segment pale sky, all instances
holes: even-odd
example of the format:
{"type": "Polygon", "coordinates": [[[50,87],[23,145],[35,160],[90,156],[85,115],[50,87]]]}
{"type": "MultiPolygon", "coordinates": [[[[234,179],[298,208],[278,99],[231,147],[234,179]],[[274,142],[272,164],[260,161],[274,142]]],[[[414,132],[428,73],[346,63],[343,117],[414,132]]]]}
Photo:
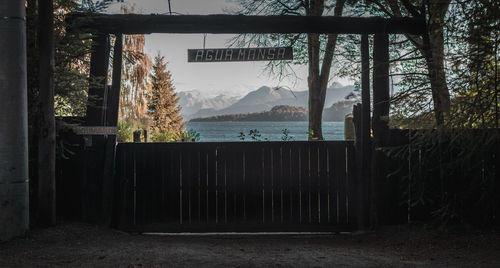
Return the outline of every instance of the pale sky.
{"type": "MultiPolygon", "coordinates": [[[[153,57],[159,52],[168,62],[167,67],[171,72],[177,91],[184,91],[197,90],[206,96],[215,95],[222,93],[231,96],[241,96],[264,85],[271,86],[287,86],[297,91],[307,90],[307,66],[298,66],[294,68],[299,77],[298,81],[286,80],[280,83],[277,78],[270,76],[264,69],[267,62],[242,62],[220,63],[187,63],[187,49],[198,48],[203,48],[204,34],[152,34],[146,36],[146,53],[153,57]]],[[[234,9],[235,5],[231,0],[171,0],[172,12],[191,15],[220,14],[226,13],[228,9],[234,9]]],[[[135,5],[135,13],[149,14],[154,13],[159,14],[168,13],[168,0],[125,0],[123,4],[135,5]]],[[[207,34],[206,39],[206,48],[218,48],[227,47],[227,42],[234,35],[218,34],[207,34]]],[[[111,4],[109,13],[117,13],[121,4],[111,4]]],[[[353,83],[343,79],[332,79],[345,85],[353,83]]]]}

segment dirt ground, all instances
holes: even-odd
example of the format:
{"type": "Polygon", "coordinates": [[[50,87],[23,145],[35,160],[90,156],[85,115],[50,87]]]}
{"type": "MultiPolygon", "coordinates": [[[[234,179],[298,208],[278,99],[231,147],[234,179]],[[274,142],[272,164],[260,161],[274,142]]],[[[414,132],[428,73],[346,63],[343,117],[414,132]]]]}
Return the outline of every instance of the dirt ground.
{"type": "Polygon", "coordinates": [[[281,235],[184,235],[168,236],[129,234],[111,229],[78,223],[60,223],[57,227],[31,231],[27,237],[0,244],[0,267],[36,266],[95,267],[111,266],[132,267],[326,267],[439,267],[443,266],[460,267],[500,267],[500,233],[496,231],[474,231],[458,230],[445,232],[432,230],[423,225],[385,227],[376,232],[363,234],[281,235]]]}

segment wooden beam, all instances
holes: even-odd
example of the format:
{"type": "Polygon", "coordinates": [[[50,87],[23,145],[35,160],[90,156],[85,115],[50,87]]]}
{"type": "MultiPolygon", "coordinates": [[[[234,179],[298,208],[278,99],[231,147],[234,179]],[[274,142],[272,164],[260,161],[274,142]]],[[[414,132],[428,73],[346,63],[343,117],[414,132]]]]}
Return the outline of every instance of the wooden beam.
{"type": "MultiPolygon", "coordinates": [[[[103,173],[105,158],[105,140],[103,136],[94,135],[87,137],[91,139],[91,146],[85,148],[84,174],[82,189],[82,219],[88,222],[99,223],[103,222],[102,214],[103,180],[103,173]]],[[[93,37],[90,72],[89,100],[87,104],[86,123],[87,126],[103,126],[106,120],[105,115],[106,107],[105,96],[107,96],[106,89],[110,51],[109,34],[98,34],[93,37]]]]}
{"type": "Polygon", "coordinates": [[[383,145],[383,135],[387,133],[388,127],[388,119],[390,103],[389,88],[389,63],[388,40],[387,34],[379,34],[374,36],[374,46],[373,57],[374,61],[373,84],[373,104],[374,108],[373,115],[373,126],[374,142],[377,145],[383,145]]]}
{"type": "Polygon", "coordinates": [[[27,90],[26,39],[25,0],[11,0],[7,1],[0,1],[0,58],[0,169],[0,242],[19,236],[24,236],[29,227],[29,178],[28,169],[29,165],[28,156],[28,119],[27,90]]]}
{"type": "Polygon", "coordinates": [[[388,120],[390,103],[389,90],[389,43],[387,34],[376,34],[374,37],[373,60],[374,69],[373,74],[373,116],[372,120],[373,136],[372,172],[373,184],[372,198],[376,206],[371,208],[375,215],[372,224],[376,225],[390,222],[389,218],[391,213],[388,209],[392,206],[387,203],[387,196],[390,191],[388,189],[389,185],[387,179],[388,167],[387,162],[387,158],[384,153],[377,149],[385,146],[387,137],[389,134],[388,120]]]}
{"type": "Polygon", "coordinates": [[[108,126],[117,126],[118,118],[119,106],[119,102],[121,86],[121,80],[122,78],[121,73],[122,69],[123,47],[123,35],[117,33],[114,47],[113,60],[112,83],[111,91],[109,93],[106,117],[106,122],[108,126]]]}
{"type": "Polygon", "coordinates": [[[360,181],[359,185],[361,189],[360,200],[361,205],[359,213],[360,221],[360,228],[364,230],[369,227],[369,221],[371,197],[371,186],[372,182],[371,171],[371,159],[372,155],[371,138],[371,108],[370,85],[370,65],[369,44],[368,35],[364,34],[361,38],[361,67],[362,71],[361,76],[361,96],[362,102],[359,114],[361,118],[360,127],[360,141],[359,146],[361,147],[358,151],[360,154],[360,181]]]}
{"type": "MultiPolygon", "coordinates": [[[[115,155],[116,143],[117,135],[111,135],[106,137],[104,156],[105,154],[102,188],[102,218],[103,222],[109,225],[112,219],[112,206],[114,201],[113,182],[115,155]]],[[[117,126],[119,110],[119,102],[121,86],[121,79],[123,48],[123,37],[121,34],[117,34],[114,46],[113,60],[112,83],[111,89],[108,93],[108,103],[106,109],[106,126],[117,126]]]]}
{"type": "Polygon", "coordinates": [[[372,34],[379,33],[420,35],[425,33],[425,20],[415,18],[392,18],[388,19],[377,17],[370,17],[366,18],[358,17],[310,16],[254,16],[232,15],[182,15],[178,16],[162,15],[117,14],[113,15],[98,14],[93,16],[87,16],[80,14],[75,14],[69,18],[73,26],[96,30],[106,33],[138,34],[161,33],[207,33],[230,34],[253,33],[327,33],[346,34],[372,34]]]}
{"type": "Polygon", "coordinates": [[[87,105],[86,122],[88,126],[101,126],[104,122],[104,112],[105,106],[104,99],[107,80],[109,60],[110,50],[109,35],[105,34],[98,34],[93,37],[91,58],[90,73],[89,99],[87,105]]]}
{"type": "Polygon", "coordinates": [[[40,27],[39,32],[40,57],[39,62],[39,85],[40,103],[38,149],[38,207],[37,224],[40,226],[51,226],[56,224],[56,142],[56,136],[54,110],[54,57],[55,53],[54,42],[54,9],[52,0],[39,1],[38,9],[40,14],[39,23],[40,27]]]}

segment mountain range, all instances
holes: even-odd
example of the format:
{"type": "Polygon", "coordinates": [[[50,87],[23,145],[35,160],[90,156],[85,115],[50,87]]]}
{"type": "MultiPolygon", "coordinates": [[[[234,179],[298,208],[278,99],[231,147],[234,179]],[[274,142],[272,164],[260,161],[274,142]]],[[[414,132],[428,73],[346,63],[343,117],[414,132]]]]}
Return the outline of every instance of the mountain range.
{"type": "MultiPolygon", "coordinates": [[[[267,86],[263,86],[258,89],[250,92],[241,98],[233,97],[228,97],[224,95],[220,95],[210,98],[204,98],[198,91],[178,92],[179,99],[179,103],[182,108],[181,112],[185,120],[187,121],[193,118],[200,118],[236,114],[259,113],[257,112],[270,111],[274,106],[286,105],[306,108],[308,105],[308,91],[294,91],[284,88],[272,88],[267,86]]],[[[338,83],[333,83],[327,90],[325,101],[325,107],[329,107],[338,102],[345,99],[345,97],[354,91],[354,85],[344,86],[338,83]]]]}
{"type": "MultiPolygon", "coordinates": [[[[191,119],[191,122],[213,122],[236,121],[271,121],[275,122],[282,121],[308,121],[308,108],[286,105],[276,105],[269,111],[241,114],[218,115],[209,117],[197,118],[191,119]]],[[[346,115],[352,112],[353,105],[360,101],[356,99],[352,99],[348,100],[342,100],[333,104],[333,105],[324,109],[323,114],[323,121],[327,122],[331,121],[340,122],[344,121],[346,115]]]]}

